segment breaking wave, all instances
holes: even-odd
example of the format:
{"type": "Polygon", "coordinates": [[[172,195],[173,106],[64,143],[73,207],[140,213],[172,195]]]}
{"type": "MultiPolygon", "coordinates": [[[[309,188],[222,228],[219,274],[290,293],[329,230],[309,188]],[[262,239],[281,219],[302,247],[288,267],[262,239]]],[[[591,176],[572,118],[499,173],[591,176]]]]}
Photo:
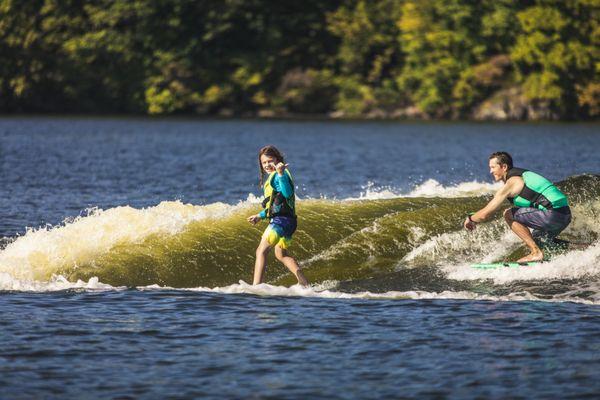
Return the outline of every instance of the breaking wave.
{"type": "Polygon", "coordinates": [[[173,201],[142,209],[127,207],[89,210],[87,214],[64,222],[59,226],[28,230],[24,235],[8,239],[0,253],[0,290],[110,290],[135,287],[150,288],[163,287],[279,295],[310,295],[322,297],[460,298],[526,300],[535,299],[600,302],[600,242],[600,176],[585,175],[570,178],[560,183],[572,202],[573,222],[561,236],[568,240],[589,245],[553,255],[551,261],[535,267],[493,270],[473,270],[470,263],[517,259],[525,250],[500,219],[480,226],[471,234],[461,229],[464,215],[483,206],[498,186],[494,184],[467,182],[445,187],[430,179],[408,193],[370,186],[357,198],[340,200],[306,199],[298,201],[299,227],[294,237],[292,251],[313,284],[310,288],[286,288],[295,282],[282,266],[271,260],[266,277],[268,284],[255,287],[242,283],[251,279],[255,249],[264,226],[250,226],[245,217],[256,212],[258,199],[252,196],[236,205],[220,203],[200,206],[173,201]]]}

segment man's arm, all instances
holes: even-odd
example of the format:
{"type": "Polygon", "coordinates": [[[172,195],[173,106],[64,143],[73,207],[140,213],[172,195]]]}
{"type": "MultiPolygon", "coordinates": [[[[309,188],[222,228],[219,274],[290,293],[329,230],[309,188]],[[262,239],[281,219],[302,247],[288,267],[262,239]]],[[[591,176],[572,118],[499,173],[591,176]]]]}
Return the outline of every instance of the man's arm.
{"type": "Polygon", "coordinates": [[[499,190],[485,207],[479,210],[470,217],[471,221],[476,223],[483,222],[488,219],[501,207],[503,202],[507,199],[511,192],[511,186],[508,182],[499,190]]]}
{"type": "Polygon", "coordinates": [[[494,198],[483,208],[465,219],[463,225],[467,230],[471,230],[475,229],[476,223],[482,222],[490,218],[502,205],[505,199],[510,196],[514,196],[519,193],[520,193],[524,185],[522,178],[516,177],[511,177],[506,183],[494,196],[494,198]]]}

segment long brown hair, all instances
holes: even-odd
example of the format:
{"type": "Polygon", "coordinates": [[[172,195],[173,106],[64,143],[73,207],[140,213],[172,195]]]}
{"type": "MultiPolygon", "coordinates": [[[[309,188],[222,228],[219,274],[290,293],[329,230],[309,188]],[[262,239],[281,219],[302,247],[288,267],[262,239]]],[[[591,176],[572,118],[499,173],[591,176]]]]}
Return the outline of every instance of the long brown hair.
{"type": "Polygon", "coordinates": [[[261,159],[261,155],[265,155],[269,157],[274,157],[278,163],[280,162],[285,164],[284,158],[282,154],[275,146],[271,145],[267,145],[260,149],[258,155],[259,177],[259,187],[262,187],[264,182],[263,181],[265,172],[262,166],[261,159]]]}

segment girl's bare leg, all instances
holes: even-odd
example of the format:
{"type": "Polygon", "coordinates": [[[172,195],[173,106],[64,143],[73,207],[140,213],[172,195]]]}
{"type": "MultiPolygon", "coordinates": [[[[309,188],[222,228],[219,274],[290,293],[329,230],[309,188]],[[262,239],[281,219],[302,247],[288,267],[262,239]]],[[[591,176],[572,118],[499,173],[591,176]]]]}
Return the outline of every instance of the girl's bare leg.
{"type": "Polygon", "coordinates": [[[267,240],[263,238],[259,244],[256,250],[256,256],[254,272],[253,281],[253,285],[256,285],[262,283],[264,271],[266,266],[266,262],[267,256],[271,248],[270,244],[267,240]]]}
{"type": "Polygon", "coordinates": [[[277,259],[281,262],[294,274],[297,279],[299,284],[303,286],[308,286],[308,281],[304,275],[301,269],[294,258],[288,255],[287,251],[279,246],[275,246],[275,255],[277,259]]]}

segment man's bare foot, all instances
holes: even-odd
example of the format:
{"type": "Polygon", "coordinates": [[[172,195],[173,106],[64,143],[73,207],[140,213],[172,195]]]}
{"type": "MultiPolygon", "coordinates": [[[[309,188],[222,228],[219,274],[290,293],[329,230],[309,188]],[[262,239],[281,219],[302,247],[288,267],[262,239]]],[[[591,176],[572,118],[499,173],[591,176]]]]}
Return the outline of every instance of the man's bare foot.
{"type": "Polygon", "coordinates": [[[530,254],[519,259],[517,262],[521,263],[524,262],[543,261],[543,252],[540,250],[536,251],[534,251],[530,253],[530,254]]]}

